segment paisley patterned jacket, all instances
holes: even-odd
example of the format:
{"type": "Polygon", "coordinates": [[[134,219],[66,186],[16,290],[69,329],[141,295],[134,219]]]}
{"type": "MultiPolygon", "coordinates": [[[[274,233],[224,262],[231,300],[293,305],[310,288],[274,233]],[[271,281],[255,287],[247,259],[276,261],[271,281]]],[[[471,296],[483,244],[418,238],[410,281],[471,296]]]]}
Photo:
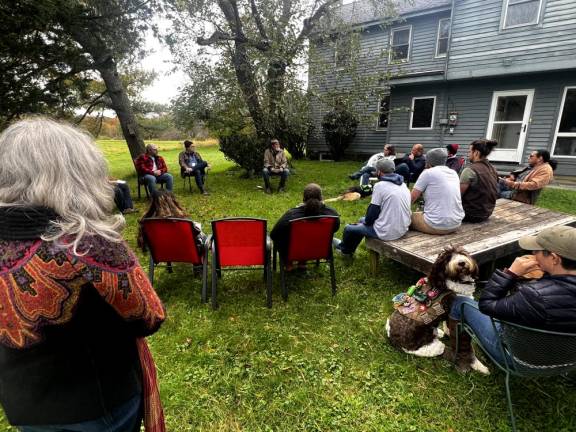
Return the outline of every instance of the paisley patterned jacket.
{"type": "Polygon", "coordinates": [[[104,416],[112,409],[141,392],[142,377],[135,339],[156,332],[166,316],[163,306],[134,255],[125,243],[116,243],[95,236],[83,238],[77,255],[68,247],[41,240],[37,234],[47,227],[38,226],[47,220],[42,213],[47,209],[31,209],[33,213],[39,212],[40,217],[31,217],[23,208],[13,211],[0,207],[0,401],[11,425],[68,424],[104,416]]]}

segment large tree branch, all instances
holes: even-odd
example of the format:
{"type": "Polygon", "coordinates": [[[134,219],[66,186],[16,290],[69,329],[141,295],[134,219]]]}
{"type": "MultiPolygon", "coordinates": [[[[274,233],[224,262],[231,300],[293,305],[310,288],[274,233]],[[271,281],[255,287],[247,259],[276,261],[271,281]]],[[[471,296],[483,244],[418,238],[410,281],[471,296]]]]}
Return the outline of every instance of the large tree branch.
{"type": "Polygon", "coordinates": [[[208,38],[199,37],[196,41],[199,45],[203,46],[216,45],[225,42],[232,41],[245,44],[253,47],[263,52],[267,51],[270,46],[270,42],[266,40],[267,41],[257,41],[248,38],[243,35],[234,36],[221,31],[217,30],[208,38]]]}
{"type": "Polygon", "coordinates": [[[94,107],[102,103],[103,103],[102,99],[107,92],[107,90],[103,92],[95,98],[87,108],[82,116],[76,123],[76,124],[80,124],[88,114],[92,111],[94,107]]]}
{"type": "Polygon", "coordinates": [[[267,35],[266,30],[264,26],[261,18],[260,13],[256,5],[255,0],[250,0],[250,4],[252,15],[256,24],[257,27],[260,34],[263,39],[264,40],[268,41],[269,39],[267,35]]]}
{"type": "Polygon", "coordinates": [[[304,20],[303,27],[294,44],[294,48],[291,52],[293,56],[296,51],[302,44],[306,38],[308,38],[311,33],[315,28],[319,20],[327,14],[332,6],[339,3],[340,0],[327,0],[322,4],[321,4],[315,12],[308,18],[304,20]]]}

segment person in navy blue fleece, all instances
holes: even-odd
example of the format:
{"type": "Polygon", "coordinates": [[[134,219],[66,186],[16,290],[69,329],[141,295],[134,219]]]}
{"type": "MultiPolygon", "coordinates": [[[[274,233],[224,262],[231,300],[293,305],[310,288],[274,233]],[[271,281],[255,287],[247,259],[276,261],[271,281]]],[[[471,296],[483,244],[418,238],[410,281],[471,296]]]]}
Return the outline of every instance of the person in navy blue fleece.
{"type": "Polygon", "coordinates": [[[401,175],[394,173],[395,166],[392,160],[381,159],[376,164],[377,175],[380,181],[374,187],[371,202],[364,217],[360,219],[358,223],[346,225],[341,242],[335,238],[336,249],[345,255],[352,255],[364,237],[370,237],[382,240],[394,240],[403,236],[407,231],[411,221],[410,193],[401,175]]]}
{"type": "Polygon", "coordinates": [[[422,144],[414,144],[410,152],[401,158],[395,159],[396,167],[395,172],[403,177],[405,182],[408,183],[416,181],[425,168],[426,163],[426,159],[424,156],[424,148],[422,144]]]}

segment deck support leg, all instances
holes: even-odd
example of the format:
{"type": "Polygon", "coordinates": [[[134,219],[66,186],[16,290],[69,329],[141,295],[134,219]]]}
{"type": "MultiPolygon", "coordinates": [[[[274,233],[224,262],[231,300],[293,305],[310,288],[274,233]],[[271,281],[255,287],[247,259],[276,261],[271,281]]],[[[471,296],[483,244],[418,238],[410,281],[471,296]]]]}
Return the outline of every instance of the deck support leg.
{"type": "Polygon", "coordinates": [[[370,249],[368,250],[369,254],[369,266],[372,276],[376,276],[378,272],[379,262],[379,253],[373,250],[370,249]]]}

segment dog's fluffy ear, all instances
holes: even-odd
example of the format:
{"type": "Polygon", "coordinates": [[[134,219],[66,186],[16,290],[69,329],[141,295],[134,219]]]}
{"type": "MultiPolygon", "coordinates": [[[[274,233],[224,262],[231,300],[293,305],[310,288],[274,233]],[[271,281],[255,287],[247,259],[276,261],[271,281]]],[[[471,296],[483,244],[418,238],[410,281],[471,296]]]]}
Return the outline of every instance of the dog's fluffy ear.
{"type": "Polygon", "coordinates": [[[438,256],[435,261],[428,277],[428,281],[430,286],[440,291],[446,290],[446,269],[447,265],[450,260],[452,255],[455,251],[455,247],[449,246],[442,251],[438,256]]]}

